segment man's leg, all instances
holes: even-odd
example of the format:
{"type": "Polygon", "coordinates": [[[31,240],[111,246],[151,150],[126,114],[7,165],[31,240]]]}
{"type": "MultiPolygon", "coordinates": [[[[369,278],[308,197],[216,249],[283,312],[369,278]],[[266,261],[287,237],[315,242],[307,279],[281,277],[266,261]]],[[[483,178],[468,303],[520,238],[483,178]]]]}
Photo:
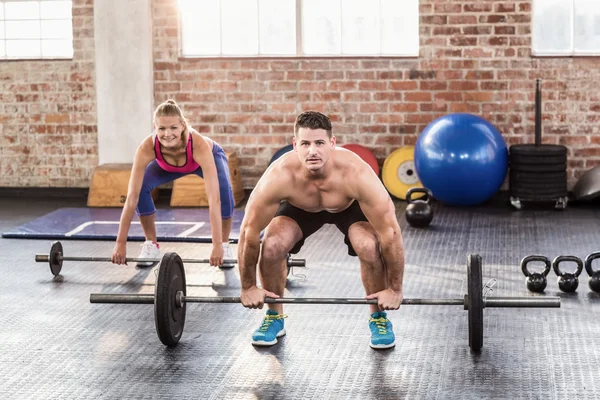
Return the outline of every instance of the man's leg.
{"type": "MultiPolygon", "coordinates": [[[[375,231],[367,221],[357,222],[350,226],[348,233],[349,240],[354,250],[360,261],[362,282],[367,295],[375,293],[384,290],[387,286],[385,266],[382,259],[379,246],[379,242],[375,231]]],[[[371,304],[370,309],[371,313],[380,311],[376,304],[371,304]]]]}
{"type": "MultiPolygon", "coordinates": [[[[362,281],[367,295],[379,292],[387,288],[386,268],[381,255],[378,235],[369,223],[364,221],[360,221],[351,225],[348,231],[348,238],[353,250],[360,260],[362,281]]],[[[381,349],[390,348],[395,346],[395,337],[392,324],[387,317],[387,313],[379,310],[378,304],[370,304],[370,314],[369,325],[371,332],[371,340],[370,345],[372,348],[381,349]]]]}
{"type": "MultiPolygon", "coordinates": [[[[292,249],[302,238],[302,232],[298,224],[292,218],[285,216],[278,216],[271,221],[266,230],[262,242],[261,254],[259,261],[259,274],[263,289],[267,290],[282,296],[284,291],[287,278],[287,272],[286,259],[288,254],[292,249]]],[[[267,304],[268,308],[282,314],[283,310],[283,304],[267,304]]]]}
{"type": "MultiPolygon", "coordinates": [[[[283,297],[287,275],[287,268],[285,261],[289,252],[293,250],[299,250],[298,242],[302,239],[303,233],[298,224],[291,218],[287,216],[277,216],[269,223],[262,241],[262,246],[259,261],[259,274],[262,287],[283,297]]],[[[277,343],[277,338],[285,335],[283,308],[282,304],[267,304],[268,309],[259,328],[252,334],[252,344],[262,346],[269,346],[277,343]]]]}

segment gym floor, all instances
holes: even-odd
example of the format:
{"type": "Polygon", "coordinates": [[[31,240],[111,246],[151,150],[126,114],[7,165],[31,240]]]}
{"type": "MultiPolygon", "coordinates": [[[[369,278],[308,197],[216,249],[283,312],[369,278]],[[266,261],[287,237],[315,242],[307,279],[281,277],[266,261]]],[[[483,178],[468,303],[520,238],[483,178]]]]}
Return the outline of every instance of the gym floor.
{"type": "MultiPolygon", "coordinates": [[[[34,263],[34,253],[49,253],[51,240],[0,239],[2,278],[0,282],[0,391],[3,399],[113,399],[146,398],[251,399],[598,399],[600,391],[597,375],[600,353],[596,340],[600,335],[600,296],[589,289],[584,271],[577,293],[560,293],[552,271],[545,294],[529,293],[518,263],[527,254],[542,254],[552,259],[561,253],[583,257],[600,248],[599,211],[591,207],[585,208],[512,210],[503,200],[482,207],[450,208],[436,205],[433,224],[427,229],[413,229],[404,222],[402,201],[397,206],[406,252],[404,297],[439,297],[462,298],[466,291],[466,262],[469,252],[482,255],[484,283],[497,278],[492,296],[562,296],[561,309],[484,309],[484,346],[479,356],[469,352],[466,310],[456,306],[406,306],[389,314],[397,336],[396,348],[379,352],[369,348],[368,311],[366,306],[289,305],[285,306],[287,335],[271,348],[254,348],[250,343],[251,332],[258,327],[264,311],[243,309],[240,305],[214,304],[189,304],[183,336],[178,346],[169,350],[157,340],[152,305],[105,305],[89,303],[89,293],[153,293],[154,270],[100,263],[65,262],[60,279],[53,279],[46,263],[34,263]]],[[[348,256],[340,233],[331,225],[312,236],[297,257],[307,258],[307,269],[294,269],[287,286],[287,297],[363,297],[358,260],[348,256]]],[[[204,265],[186,265],[188,295],[239,296],[238,269],[220,270],[204,265]]],[[[0,229],[4,231],[64,206],[85,206],[85,200],[2,198],[0,202],[0,229]]],[[[113,242],[63,241],[65,255],[110,256],[113,242]]],[[[208,257],[210,244],[162,243],[163,251],[176,251],[183,257],[208,257]]],[[[128,244],[128,256],[137,256],[140,242],[128,244]]]]}

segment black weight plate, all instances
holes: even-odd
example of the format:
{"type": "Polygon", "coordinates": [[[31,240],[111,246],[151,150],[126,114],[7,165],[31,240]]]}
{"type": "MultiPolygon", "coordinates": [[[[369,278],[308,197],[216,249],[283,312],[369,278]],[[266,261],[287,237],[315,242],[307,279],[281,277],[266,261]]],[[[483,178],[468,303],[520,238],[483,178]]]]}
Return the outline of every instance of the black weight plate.
{"type": "Polygon", "coordinates": [[[162,258],[158,270],[158,274],[155,287],[155,323],[158,336],[161,342],[167,346],[175,346],[179,341],[183,332],[186,312],[186,306],[185,301],[181,306],[177,306],[176,297],[179,291],[186,295],[186,281],[183,263],[181,259],[177,253],[171,252],[165,254],[162,258]]]}
{"type": "Polygon", "coordinates": [[[510,191],[516,191],[516,192],[520,191],[538,193],[551,193],[558,192],[560,193],[568,191],[566,185],[552,185],[544,186],[529,184],[529,185],[521,183],[514,185],[510,185],[510,191]]]}
{"type": "Polygon", "coordinates": [[[472,351],[479,352],[483,345],[483,305],[482,282],[482,258],[478,255],[470,254],[468,258],[468,262],[467,266],[468,270],[468,314],[469,336],[469,345],[472,351]]]}
{"type": "Polygon", "coordinates": [[[567,186],[567,181],[565,177],[556,179],[550,179],[546,177],[530,178],[532,177],[524,177],[521,175],[518,177],[511,174],[509,177],[509,184],[511,187],[514,186],[525,187],[529,185],[539,186],[543,186],[558,187],[562,188],[567,186]]]}
{"type": "Polygon", "coordinates": [[[568,187],[564,184],[557,184],[542,186],[538,184],[531,184],[523,182],[519,182],[517,183],[511,182],[509,186],[509,190],[541,191],[566,191],[568,187]]]}
{"type": "Polygon", "coordinates": [[[58,276],[61,272],[63,263],[62,259],[63,255],[63,249],[62,245],[59,241],[55,241],[52,245],[49,255],[49,264],[51,272],[54,276],[58,276]]]}
{"type": "Polygon", "coordinates": [[[510,190],[519,190],[542,191],[566,191],[567,189],[566,184],[562,183],[549,184],[545,185],[541,184],[536,184],[525,182],[520,182],[522,181],[517,182],[511,181],[509,187],[510,190]]]}
{"type": "Polygon", "coordinates": [[[553,194],[555,195],[537,194],[525,194],[521,193],[517,194],[510,193],[510,197],[526,201],[555,201],[559,199],[567,197],[567,195],[561,195],[553,194]]]}
{"type": "Polygon", "coordinates": [[[537,189],[515,188],[510,188],[510,192],[515,195],[531,195],[529,194],[535,195],[556,196],[560,197],[568,195],[566,189],[562,190],[558,189],[537,189]]]}
{"type": "Polygon", "coordinates": [[[555,196],[541,195],[535,194],[537,195],[522,195],[516,196],[511,194],[511,197],[523,201],[541,202],[550,201],[554,202],[562,198],[567,197],[566,195],[555,196]]]}
{"type": "Polygon", "coordinates": [[[546,173],[550,173],[565,172],[568,167],[564,164],[547,165],[525,164],[520,164],[516,165],[510,164],[510,171],[523,172],[546,173]]]}
{"type": "Polygon", "coordinates": [[[546,182],[538,182],[532,183],[534,182],[514,181],[514,180],[510,182],[510,188],[530,190],[540,190],[544,191],[555,190],[566,190],[567,186],[566,182],[552,182],[554,183],[546,182]]]}
{"type": "Polygon", "coordinates": [[[557,145],[545,144],[538,146],[534,144],[520,144],[510,146],[509,151],[510,154],[517,154],[526,156],[530,155],[541,156],[550,156],[567,154],[567,148],[561,145],[557,145]]]}
{"type": "Polygon", "coordinates": [[[549,193],[551,192],[543,193],[532,192],[516,191],[510,191],[510,196],[513,197],[525,199],[531,199],[535,198],[546,199],[556,199],[565,197],[569,196],[567,191],[559,192],[555,192],[549,193]]]}
{"type": "Polygon", "coordinates": [[[567,155],[539,156],[526,156],[518,154],[512,154],[509,159],[510,165],[523,164],[529,165],[530,164],[542,165],[567,164],[567,155]]]}
{"type": "Polygon", "coordinates": [[[558,188],[548,187],[547,188],[533,187],[521,185],[516,185],[518,186],[511,186],[510,189],[511,192],[515,192],[538,193],[562,193],[567,191],[565,187],[558,188]]]}
{"type": "Polygon", "coordinates": [[[566,179],[560,180],[550,180],[546,178],[540,178],[536,179],[532,178],[515,178],[512,176],[510,176],[511,180],[510,184],[514,184],[520,186],[530,186],[543,188],[548,187],[555,187],[559,188],[566,187],[567,183],[566,179]]]}
{"type": "Polygon", "coordinates": [[[524,172],[516,170],[510,170],[510,175],[512,178],[519,179],[545,180],[549,181],[556,180],[567,180],[567,172],[565,171],[544,173],[532,172],[524,172]]]}

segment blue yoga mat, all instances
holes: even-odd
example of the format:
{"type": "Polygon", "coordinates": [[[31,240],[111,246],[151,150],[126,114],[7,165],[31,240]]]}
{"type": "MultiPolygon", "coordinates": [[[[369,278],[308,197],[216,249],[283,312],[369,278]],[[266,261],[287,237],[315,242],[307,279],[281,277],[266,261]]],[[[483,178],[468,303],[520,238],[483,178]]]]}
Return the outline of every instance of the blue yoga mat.
{"type": "MultiPolygon", "coordinates": [[[[60,240],[70,239],[79,240],[116,240],[121,212],[121,208],[61,208],[2,234],[2,238],[22,238],[60,240]]],[[[191,208],[189,209],[157,209],[156,214],[156,222],[157,240],[165,242],[193,242],[212,243],[210,226],[209,209],[203,209],[191,208]]],[[[240,228],[244,215],[244,210],[234,210],[230,241],[237,242],[239,238],[240,228]]],[[[136,216],[134,217],[129,232],[128,241],[145,241],[143,231],[136,216]]]]}

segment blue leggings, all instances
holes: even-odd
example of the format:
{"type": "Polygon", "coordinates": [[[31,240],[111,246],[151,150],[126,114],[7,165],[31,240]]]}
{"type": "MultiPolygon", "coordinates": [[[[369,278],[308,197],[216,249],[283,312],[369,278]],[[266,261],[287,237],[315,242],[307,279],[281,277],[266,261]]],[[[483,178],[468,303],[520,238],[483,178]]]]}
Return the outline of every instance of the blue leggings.
{"type": "MultiPolygon", "coordinates": [[[[154,214],[156,210],[151,194],[151,191],[158,186],[189,174],[187,173],[169,172],[162,169],[154,159],[146,168],[136,211],[139,216],[145,216],[154,214]]],[[[221,206],[221,215],[222,219],[228,219],[232,217],[234,209],[234,202],[229,173],[228,161],[224,151],[221,146],[214,142],[213,151],[218,177],[221,206]]],[[[203,178],[203,172],[199,166],[193,173],[203,178]]]]}

